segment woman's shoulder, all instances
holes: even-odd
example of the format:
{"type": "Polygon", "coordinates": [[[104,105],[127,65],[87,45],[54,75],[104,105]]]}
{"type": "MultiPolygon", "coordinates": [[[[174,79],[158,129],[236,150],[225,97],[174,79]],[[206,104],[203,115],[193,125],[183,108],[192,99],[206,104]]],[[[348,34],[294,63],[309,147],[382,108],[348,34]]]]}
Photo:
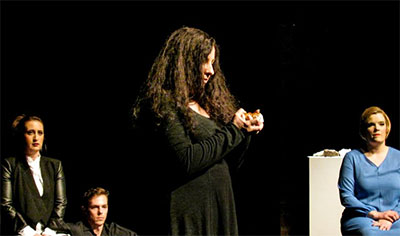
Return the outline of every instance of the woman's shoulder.
{"type": "Polygon", "coordinates": [[[17,157],[15,156],[11,156],[4,158],[3,161],[11,162],[15,162],[17,159],[17,157]]]}
{"type": "Polygon", "coordinates": [[[8,163],[12,165],[14,165],[19,162],[24,161],[25,161],[24,157],[17,155],[15,156],[10,156],[3,159],[2,158],[2,163],[8,163]]]}
{"type": "Polygon", "coordinates": [[[397,149],[393,147],[389,146],[389,149],[392,154],[396,156],[399,156],[400,158],[400,150],[397,149]]]}
{"type": "Polygon", "coordinates": [[[11,171],[17,168],[20,168],[17,166],[25,166],[26,160],[19,156],[11,156],[6,158],[5,158],[1,160],[1,164],[2,168],[5,168],[2,170],[6,170],[11,171]]]}
{"type": "Polygon", "coordinates": [[[353,155],[363,155],[363,151],[360,149],[353,149],[350,151],[345,155],[355,156],[353,155]]]}
{"type": "Polygon", "coordinates": [[[61,164],[61,160],[46,156],[42,156],[41,159],[42,160],[48,162],[54,163],[57,164],[61,164]]]}
{"type": "Polygon", "coordinates": [[[354,149],[352,150],[347,153],[346,154],[344,157],[346,159],[356,159],[362,157],[364,156],[362,155],[364,155],[362,150],[360,149],[354,149]]]}
{"type": "Polygon", "coordinates": [[[1,163],[4,165],[10,165],[14,166],[18,159],[16,158],[18,157],[12,156],[10,157],[9,157],[2,159],[1,163]]]}

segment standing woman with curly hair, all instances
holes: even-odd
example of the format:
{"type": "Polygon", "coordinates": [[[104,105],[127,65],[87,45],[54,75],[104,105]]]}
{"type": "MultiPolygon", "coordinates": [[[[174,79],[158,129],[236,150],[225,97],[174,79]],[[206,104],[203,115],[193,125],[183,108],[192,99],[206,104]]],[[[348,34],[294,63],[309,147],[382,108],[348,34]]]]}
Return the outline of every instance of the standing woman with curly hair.
{"type": "Polygon", "coordinates": [[[154,63],[134,105],[133,112],[134,123],[137,128],[144,129],[146,134],[140,137],[148,137],[148,145],[163,152],[157,154],[153,151],[150,157],[162,172],[157,172],[163,179],[168,200],[168,226],[164,229],[173,235],[238,235],[238,229],[231,175],[242,163],[244,153],[249,145],[251,134],[255,134],[263,129],[263,119],[261,114],[254,118],[246,118],[246,111],[238,106],[237,102],[229,90],[219,64],[219,49],[215,40],[206,33],[196,28],[182,27],[172,33],[165,43],[154,63]]]}
{"type": "Polygon", "coordinates": [[[58,230],[64,230],[65,226],[63,219],[67,202],[65,187],[65,179],[62,166],[61,161],[41,155],[44,139],[44,127],[42,119],[36,116],[20,115],[14,121],[11,127],[15,130],[16,152],[16,156],[3,159],[2,166],[2,194],[1,203],[2,211],[6,216],[2,219],[2,223],[7,232],[1,232],[5,234],[9,233],[14,235],[31,236],[41,235],[48,236],[55,236],[58,230]]]}

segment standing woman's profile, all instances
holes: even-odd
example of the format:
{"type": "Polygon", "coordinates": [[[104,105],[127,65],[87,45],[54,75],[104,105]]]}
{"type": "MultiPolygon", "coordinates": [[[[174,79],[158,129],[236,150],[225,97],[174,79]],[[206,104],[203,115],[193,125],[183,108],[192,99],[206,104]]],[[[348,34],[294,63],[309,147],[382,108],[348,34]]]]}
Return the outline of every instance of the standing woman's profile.
{"type": "Polygon", "coordinates": [[[214,38],[198,28],[183,27],[176,30],[169,36],[154,62],[137,98],[133,111],[135,126],[142,130],[147,138],[146,142],[153,151],[139,157],[153,160],[150,172],[161,177],[156,181],[165,183],[165,192],[161,193],[165,196],[167,207],[159,210],[167,211],[162,228],[166,234],[179,235],[238,235],[238,227],[231,175],[242,163],[252,135],[261,131],[264,125],[262,115],[259,111],[253,116],[249,115],[240,106],[229,90],[219,63],[220,50],[214,38]]]}

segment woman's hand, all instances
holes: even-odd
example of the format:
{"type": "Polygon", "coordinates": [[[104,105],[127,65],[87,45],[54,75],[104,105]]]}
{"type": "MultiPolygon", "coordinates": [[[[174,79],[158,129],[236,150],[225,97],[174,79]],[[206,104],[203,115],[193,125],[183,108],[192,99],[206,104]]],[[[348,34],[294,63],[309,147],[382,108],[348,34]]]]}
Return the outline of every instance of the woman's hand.
{"type": "Polygon", "coordinates": [[[241,129],[243,129],[247,131],[248,132],[256,132],[256,133],[260,132],[263,128],[264,124],[263,119],[254,119],[250,118],[249,120],[246,120],[245,114],[246,112],[244,109],[240,108],[235,114],[232,122],[233,122],[234,125],[241,129]]]}
{"type": "Polygon", "coordinates": [[[42,233],[42,236],[56,236],[57,234],[58,233],[54,230],[51,230],[53,229],[47,227],[42,233]]]}
{"type": "Polygon", "coordinates": [[[387,220],[381,219],[377,221],[373,221],[372,227],[373,226],[379,227],[380,230],[386,231],[390,230],[391,226],[392,226],[392,222],[391,222],[387,220]]]}
{"type": "Polygon", "coordinates": [[[392,223],[398,220],[400,217],[398,213],[396,211],[388,210],[389,211],[382,212],[382,216],[381,219],[384,219],[390,221],[392,223]]]}
{"type": "Polygon", "coordinates": [[[368,216],[373,219],[376,220],[382,220],[380,219],[386,220],[392,223],[398,220],[400,217],[398,213],[395,211],[390,210],[383,212],[373,211],[369,212],[368,216]]]}

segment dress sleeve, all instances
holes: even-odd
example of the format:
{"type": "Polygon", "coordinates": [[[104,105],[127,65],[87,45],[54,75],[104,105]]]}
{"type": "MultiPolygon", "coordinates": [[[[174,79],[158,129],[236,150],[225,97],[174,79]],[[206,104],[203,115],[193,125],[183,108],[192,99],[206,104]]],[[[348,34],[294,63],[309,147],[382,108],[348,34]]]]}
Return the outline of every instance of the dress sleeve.
{"type": "Polygon", "coordinates": [[[396,213],[400,214],[400,199],[399,197],[397,204],[392,210],[398,212],[396,213]]]}
{"type": "Polygon", "coordinates": [[[230,170],[234,173],[239,170],[243,163],[245,158],[245,154],[249,148],[252,137],[252,135],[246,135],[245,139],[232,151],[226,159],[230,167],[230,170]]]}
{"type": "MultiPolygon", "coordinates": [[[[400,177],[400,152],[397,150],[394,151],[395,158],[392,158],[395,160],[395,164],[394,162],[393,166],[397,166],[397,170],[396,173],[397,171],[397,176],[400,177]]],[[[397,203],[396,203],[394,208],[391,210],[398,212],[396,213],[400,214],[400,195],[396,195],[398,196],[397,199],[397,203]]],[[[394,150],[392,147],[391,150],[394,150]]]]}
{"type": "Polygon", "coordinates": [[[226,125],[209,137],[199,142],[192,142],[182,123],[177,120],[168,122],[164,127],[164,131],[167,144],[173,153],[179,168],[186,174],[191,175],[203,170],[220,161],[230,152],[244,140],[245,136],[241,130],[232,123],[226,125]]]}
{"type": "Polygon", "coordinates": [[[28,225],[22,215],[18,212],[14,206],[13,199],[13,186],[12,181],[13,169],[11,164],[6,158],[2,164],[2,191],[1,196],[2,194],[1,203],[2,211],[4,211],[7,216],[7,218],[11,220],[12,224],[13,231],[15,232],[19,231],[28,225]]]}
{"type": "Polygon", "coordinates": [[[358,200],[355,195],[355,187],[356,183],[355,174],[355,162],[353,157],[351,153],[347,153],[344,158],[341,166],[339,178],[338,185],[340,196],[341,203],[346,209],[350,209],[358,213],[367,215],[370,211],[377,210],[373,207],[365,204],[358,200]]]}

